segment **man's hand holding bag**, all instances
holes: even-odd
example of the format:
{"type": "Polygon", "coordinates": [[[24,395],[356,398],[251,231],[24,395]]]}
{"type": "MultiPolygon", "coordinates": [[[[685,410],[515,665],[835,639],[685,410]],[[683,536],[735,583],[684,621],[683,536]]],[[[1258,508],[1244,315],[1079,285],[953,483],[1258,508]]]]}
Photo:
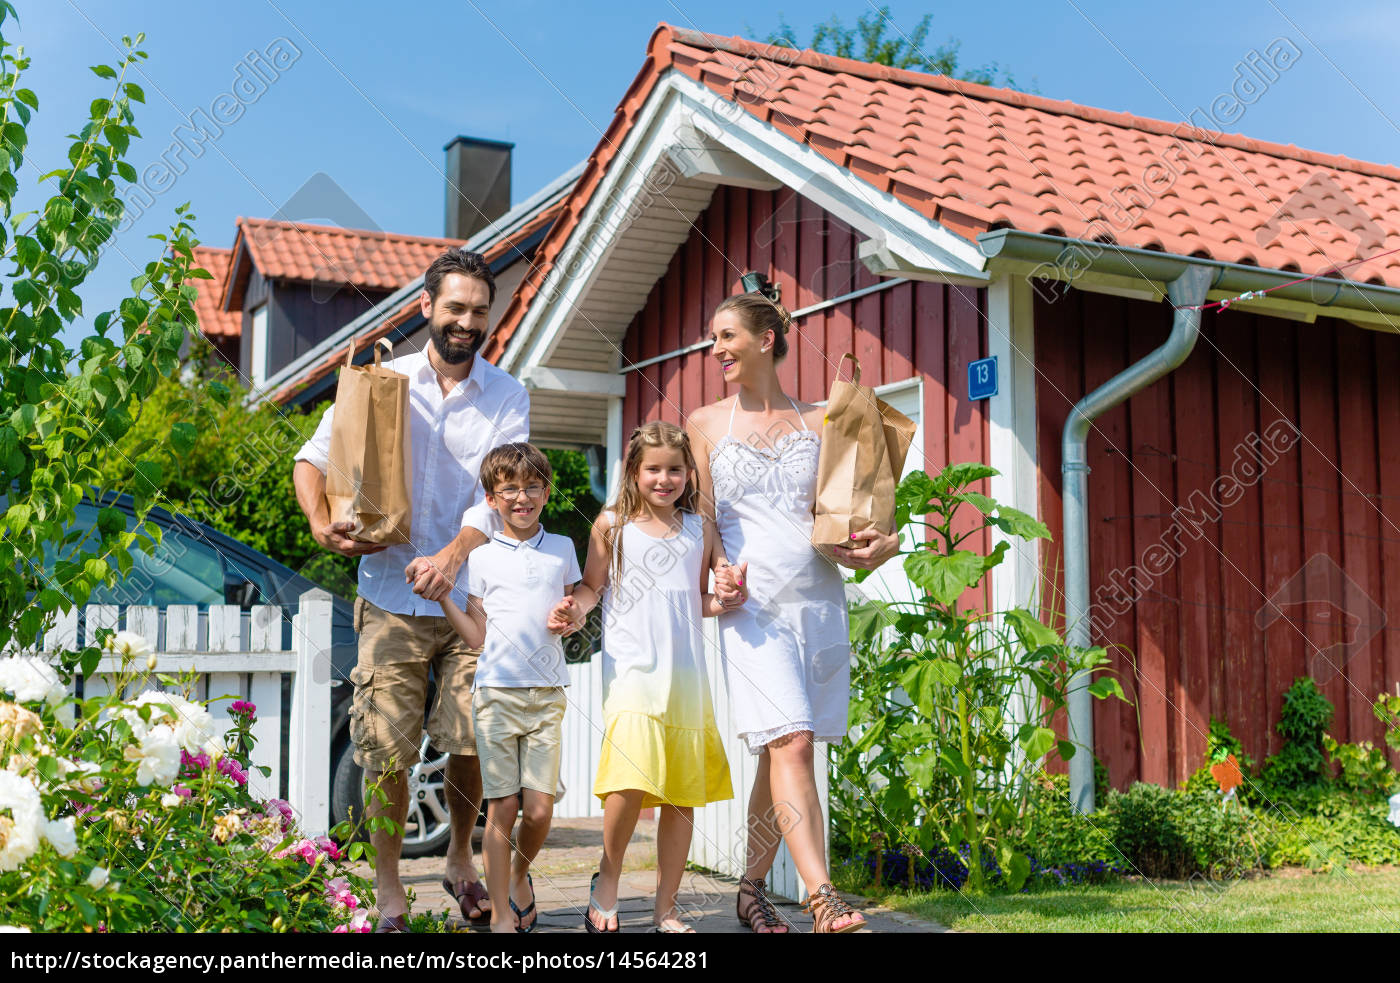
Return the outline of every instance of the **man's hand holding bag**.
{"type": "Polygon", "coordinates": [[[392,355],[392,345],[384,338],[376,342],[373,365],[353,365],[354,346],[353,339],[340,375],[331,431],[331,442],[326,479],[326,498],[331,521],[354,523],[348,535],[359,542],[390,545],[410,542],[411,527],[409,397],[409,377],[382,366],[381,346],[392,355]]]}
{"type": "Polygon", "coordinates": [[[860,385],[860,363],[852,353],[845,354],[842,360],[849,359],[853,362],[852,382],[835,381],[831,388],[821,438],[812,542],[823,554],[835,559],[834,546],[849,546],[854,533],[871,528],[888,535],[893,529],[896,489],[916,427],[915,423],[876,396],[872,388],[860,385]]]}

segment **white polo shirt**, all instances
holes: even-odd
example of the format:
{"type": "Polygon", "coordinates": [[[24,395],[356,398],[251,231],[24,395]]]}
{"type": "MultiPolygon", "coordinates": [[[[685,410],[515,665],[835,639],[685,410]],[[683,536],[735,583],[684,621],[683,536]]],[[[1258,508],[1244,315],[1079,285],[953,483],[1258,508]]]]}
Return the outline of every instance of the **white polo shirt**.
{"type": "Polygon", "coordinates": [[[565,595],[565,589],[582,579],[574,546],[567,537],[548,533],[542,527],[530,541],[520,541],[498,534],[473,552],[468,567],[468,593],[481,599],[487,623],[484,645],[475,676],[474,687],[547,687],[568,685],[561,637],[547,631],[548,614],[565,595]]]}

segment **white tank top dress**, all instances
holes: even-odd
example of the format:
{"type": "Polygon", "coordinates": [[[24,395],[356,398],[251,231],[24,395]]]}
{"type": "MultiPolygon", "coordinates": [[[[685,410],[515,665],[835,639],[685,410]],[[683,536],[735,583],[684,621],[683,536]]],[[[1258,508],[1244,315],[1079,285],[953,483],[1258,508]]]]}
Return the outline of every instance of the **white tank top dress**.
{"type": "Polygon", "coordinates": [[[799,731],[812,731],[816,740],[838,743],[847,731],[851,660],[844,578],[839,568],[810,545],[821,435],[802,424],[802,430],[785,434],[769,447],[753,446],[731,436],[737,399],[726,432],[709,455],[717,522],[726,556],[731,564],[748,563],[746,583],[750,598],[743,607],[719,616],[721,650],[733,717],[738,733],[755,755],[777,738],[799,731]]]}
{"type": "Polygon", "coordinates": [[[703,518],[697,514],[681,513],[681,530],[669,538],[653,537],[630,522],[621,526],[622,573],[604,590],[602,660],[604,736],[593,793],[603,800],[611,793],[632,789],[643,791],[643,808],[664,804],[690,808],[733,797],[729,769],[714,714],[705,666],[699,577],[705,556],[703,518]]]}

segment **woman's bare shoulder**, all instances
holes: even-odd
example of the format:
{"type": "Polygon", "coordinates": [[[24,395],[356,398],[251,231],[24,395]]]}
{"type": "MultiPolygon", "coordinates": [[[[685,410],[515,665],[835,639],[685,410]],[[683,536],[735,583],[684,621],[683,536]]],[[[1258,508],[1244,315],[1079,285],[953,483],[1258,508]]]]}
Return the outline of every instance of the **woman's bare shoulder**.
{"type": "Polygon", "coordinates": [[[710,443],[714,442],[714,429],[718,421],[729,408],[736,397],[731,396],[717,402],[705,405],[697,408],[689,414],[686,421],[687,427],[694,431],[710,443]]]}
{"type": "Polygon", "coordinates": [[[799,401],[795,401],[796,406],[808,428],[820,430],[825,416],[825,406],[799,401]]]}

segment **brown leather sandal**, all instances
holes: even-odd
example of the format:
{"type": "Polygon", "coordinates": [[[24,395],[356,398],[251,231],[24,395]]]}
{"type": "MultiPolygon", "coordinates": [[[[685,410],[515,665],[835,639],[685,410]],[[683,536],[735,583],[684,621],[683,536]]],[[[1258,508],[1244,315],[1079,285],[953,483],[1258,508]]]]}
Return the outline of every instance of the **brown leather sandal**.
{"type": "Polygon", "coordinates": [[[813,934],[830,934],[851,932],[866,927],[864,917],[836,893],[829,883],[821,885],[817,891],[810,896],[802,909],[811,914],[814,920],[813,934]],[[855,915],[857,920],[853,920],[838,928],[833,928],[832,923],[843,917],[855,915]]]}
{"type": "Polygon", "coordinates": [[[773,904],[766,896],[764,880],[741,877],[739,881],[739,894],[736,900],[736,915],[741,924],[756,934],[788,934],[788,924],[782,920],[773,904]],[[748,905],[742,904],[745,897],[752,899],[748,905]]]}

